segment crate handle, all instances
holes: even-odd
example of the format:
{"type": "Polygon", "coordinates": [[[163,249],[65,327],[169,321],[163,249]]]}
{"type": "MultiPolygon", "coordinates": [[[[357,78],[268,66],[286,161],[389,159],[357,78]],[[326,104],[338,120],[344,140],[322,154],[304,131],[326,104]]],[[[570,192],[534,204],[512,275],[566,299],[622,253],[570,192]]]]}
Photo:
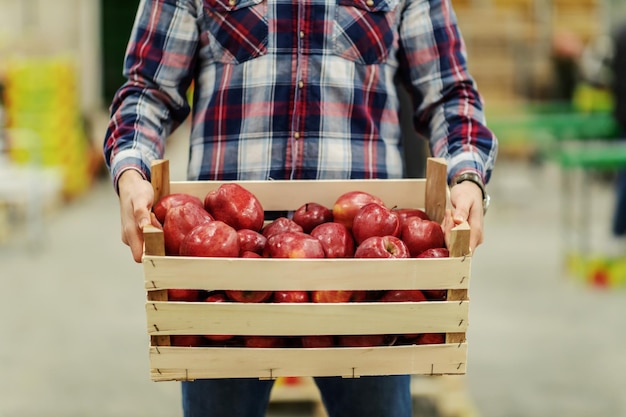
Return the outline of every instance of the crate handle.
{"type": "Polygon", "coordinates": [[[425,210],[430,219],[441,224],[444,218],[445,210],[447,206],[448,196],[447,173],[447,165],[444,158],[434,158],[430,157],[427,159],[426,174],[425,203],[425,210]]]}
{"type": "Polygon", "coordinates": [[[170,183],[169,160],[163,159],[158,159],[151,162],[151,182],[154,192],[154,196],[153,203],[155,203],[164,196],[170,194],[170,183]]]}

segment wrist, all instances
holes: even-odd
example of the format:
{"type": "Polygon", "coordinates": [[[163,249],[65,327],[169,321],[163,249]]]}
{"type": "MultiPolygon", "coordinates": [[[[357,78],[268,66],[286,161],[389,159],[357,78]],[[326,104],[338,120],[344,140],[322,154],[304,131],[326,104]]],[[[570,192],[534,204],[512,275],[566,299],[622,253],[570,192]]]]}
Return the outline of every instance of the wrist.
{"type": "Polygon", "coordinates": [[[140,181],[146,181],[146,178],[142,172],[135,168],[127,168],[119,174],[117,181],[117,187],[118,193],[122,188],[126,188],[140,181]]]}

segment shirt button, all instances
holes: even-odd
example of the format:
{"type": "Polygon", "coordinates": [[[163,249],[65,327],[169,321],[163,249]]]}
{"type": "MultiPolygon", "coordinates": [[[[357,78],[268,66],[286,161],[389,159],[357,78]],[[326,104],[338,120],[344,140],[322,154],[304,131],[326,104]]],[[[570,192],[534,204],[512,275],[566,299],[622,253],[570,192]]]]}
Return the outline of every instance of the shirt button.
{"type": "Polygon", "coordinates": [[[305,87],[304,86],[304,83],[301,79],[298,83],[298,87],[301,88],[305,87]]]}
{"type": "Polygon", "coordinates": [[[372,0],[367,0],[366,3],[366,5],[370,7],[374,5],[374,1],[372,0]]]}
{"type": "Polygon", "coordinates": [[[305,35],[304,31],[300,31],[299,36],[302,40],[303,39],[305,35]]]}
{"type": "Polygon", "coordinates": [[[300,137],[300,133],[299,132],[295,132],[294,134],[294,138],[297,139],[301,138],[300,137]]]}
{"type": "Polygon", "coordinates": [[[228,2],[230,6],[235,6],[236,4],[236,0],[229,0],[228,2]]]}

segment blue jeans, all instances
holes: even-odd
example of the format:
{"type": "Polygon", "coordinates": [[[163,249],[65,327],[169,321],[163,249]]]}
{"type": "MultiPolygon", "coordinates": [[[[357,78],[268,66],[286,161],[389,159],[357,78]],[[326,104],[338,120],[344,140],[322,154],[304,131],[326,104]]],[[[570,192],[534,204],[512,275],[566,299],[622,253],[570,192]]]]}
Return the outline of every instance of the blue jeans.
{"type": "MultiPolygon", "coordinates": [[[[410,375],[395,376],[350,378],[332,377],[315,378],[325,407],[329,417],[412,417],[412,402],[410,392],[410,375]]],[[[264,417],[269,403],[269,397],[274,381],[253,379],[205,379],[191,382],[182,382],[182,401],[184,417],[264,417]]]]}

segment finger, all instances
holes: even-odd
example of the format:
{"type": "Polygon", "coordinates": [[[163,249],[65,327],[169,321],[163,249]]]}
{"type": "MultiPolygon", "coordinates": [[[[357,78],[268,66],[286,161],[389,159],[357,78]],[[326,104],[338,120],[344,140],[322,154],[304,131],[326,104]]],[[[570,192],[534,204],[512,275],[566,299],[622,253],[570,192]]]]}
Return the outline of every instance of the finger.
{"type": "Polygon", "coordinates": [[[151,212],[148,205],[142,205],[135,207],[134,213],[134,217],[136,220],[137,230],[140,231],[146,226],[151,224],[152,222],[151,216],[151,212]]]}
{"type": "Polygon", "coordinates": [[[470,252],[473,254],[482,241],[481,232],[478,231],[474,229],[470,229],[470,252]]]}
{"type": "Polygon", "coordinates": [[[453,220],[456,225],[460,224],[464,222],[469,222],[470,218],[470,214],[471,204],[458,203],[454,208],[453,216],[453,220]]]}
{"type": "Polygon", "coordinates": [[[130,241],[130,246],[133,257],[136,262],[141,262],[143,254],[144,247],[143,230],[144,227],[152,224],[152,219],[150,211],[145,209],[145,208],[135,213],[136,218],[138,217],[135,229],[133,230],[129,239],[130,241]]]}
{"type": "Polygon", "coordinates": [[[151,225],[161,230],[163,230],[163,227],[159,221],[156,217],[156,216],[152,211],[151,216],[151,225]]]}
{"type": "Polygon", "coordinates": [[[152,223],[151,216],[151,212],[146,207],[144,203],[133,204],[132,212],[126,215],[122,225],[122,242],[130,247],[133,258],[135,262],[140,262],[143,254],[143,227],[152,223]]]}
{"type": "Polygon", "coordinates": [[[482,235],[483,223],[483,218],[482,207],[476,204],[472,204],[470,200],[470,204],[459,203],[454,209],[454,214],[452,215],[454,224],[457,225],[466,222],[469,224],[470,228],[469,248],[471,253],[474,253],[475,249],[481,244],[483,239],[482,235]]]}
{"type": "Polygon", "coordinates": [[[444,213],[444,217],[441,224],[442,228],[444,232],[444,238],[446,247],[450,248],[450,238],[452,229],[455,225],[452,214],[452,212],[450,209],[446,209],[444,213]]]}
{"type": "Polygon", "coordinates": [[[482,207],[473,211],[468,220],[470,227],[470,249],[473,254],[475,250],[483,241],[483,220],[482,207]]]}
{"type": "Polygon", "coordinates": [[[135,262],[140,263],[143,258],[143,240],[142,238],[141,242],[136,242],[132,245],[130,246],[130,250],[133,255],[133,260],[134,258],[135,262]]]}
{"type": "Polygon", "coordinates": [[[128,246],[129,246],[132,255],[135,262],[140,262],[141,260],[143,249],[143,239],[141,231],[137,228],[133,221],[126,224],[128,225],[122,227],[122,242],[128,246]]]}

